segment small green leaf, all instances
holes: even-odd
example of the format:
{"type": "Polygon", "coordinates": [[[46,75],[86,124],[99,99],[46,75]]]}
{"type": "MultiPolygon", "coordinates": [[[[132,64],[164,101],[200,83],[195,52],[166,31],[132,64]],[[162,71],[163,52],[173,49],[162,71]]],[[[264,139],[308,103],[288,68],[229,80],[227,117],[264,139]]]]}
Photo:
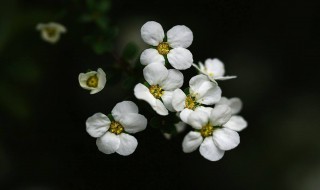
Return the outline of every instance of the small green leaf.
{"type": "Polygon", "coordinates": [[[109,114],[107,115],[110,120],[113,121],[114,121],[114,119],[112,115],[113,114],[109,114]]]}

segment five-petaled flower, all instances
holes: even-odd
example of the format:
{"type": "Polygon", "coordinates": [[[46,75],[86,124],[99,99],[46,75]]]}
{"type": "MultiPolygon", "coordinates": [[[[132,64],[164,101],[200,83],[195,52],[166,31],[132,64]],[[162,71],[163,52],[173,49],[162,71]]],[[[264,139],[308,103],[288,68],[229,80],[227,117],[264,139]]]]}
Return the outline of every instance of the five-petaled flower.
{"type": "Polygon", "coordinates": [[[91,90],[90,94],[94,94],[102,90],[104,87],[106,83],[106,75],[104,71],[100,68],[99,67],[97,71],[92,71],[85,73],[80,73],[78,77],[79,83],[82,88],[89,90],[91,90]]]}
{"type": "Polygon", "coordinates": [[[224,64],[218,59],[216,58],[212,59],[206,59],[204,64],[204,66],[202,62],[199,62],[199,66],[198,66],[195,64],[193,64],[194,67],[200,71],[200,73],[207,75],[211,81],[215,82],[215,80],[226,80],[236,78],[236,76],[224,76],[225,72],[224,64]]]}
{"type": "Polygon", "coordinates": [[[59,41],[61,33],[66,33],[67,31],[67,29],[61,24],[53,22],[49,22],[49,23],[42,24],[44,23],[39,23],[35,28],[41,32],[41,36],[43,40],[48,42],[52,44],[53,44],[59,41]]]}
{"type": "Polygon", "coordinates": [[[214,83],[208,79],[209,78],[202,74],[194,76],[190,79],[189,84],[190,88],[189,89],[189,93],[187,96],[181,89],[177,89],[173,92],[172,99],[172,107],[173,107],[175,111],[181,111],[180,116],[181,120],[187,123],[187,119],[190,113],[196,110],[198,108],[203,106],[201,105],[212,105],[216,103],[220,100],[221,96],[221,90],[217,83],[214,83]]]}
{"type": "Polygon", "coordinates": [[[143,68],[143,73],[144,77],[148,84],[148,87],[140,83],[135,86],[134,91],[135,96],[139,99],[144,100],[149,103],[154,110],[160,115],[168,115],[168,111],[174,111],[171,104],[173,91],[179,88],[183,85],[183,74],[179,71],[175,69],[167,69],[163,64],[159,63],[152,63],[143,68]]]}
{"type": "Polygon", "coordinates": [[[93,137],[97,138],[96,143],[97,146],[100,151],[106,154],[110,154],[116,152],[121,155],[126,156],[132,154],[135,150],[138,144],[136,138],[129,134],[139,132],[145,129],[147,124],[147,119],[142,115],[138,113],[138,108],[134,102],[128,101],[124,101],[117,104],[113,109],[111,113],[113,119],[111,120],[105,115],[101,113],[97,113],[87,119],[86,124],[86,129],[89,134],[93,137]]]}
{"type": "Polygon", "coordinates": [[[230,150],[236,147],[240,142],[240,138],[237,132],[229,128],[228,123],[232,114],[232,111],[229,106],[225,105],[218,105],[213,108],[205,108],[199,109],[193,112],[189,115],[187,123],[192,126],[195,130],[188,133],[185,137],[182,143],[183,152],[188,153],[192,152],[200,146],[200,154],[205,158],[211,161],[216,161],[222,158],[225,151],[230,150]]]}
{"type": "Polygon", "coordinates": [[[180,70],[184,70],[190,68],[193,62],[193,57],[191,53],[187,48],[192,44],[193,38],[193,34],[191,30],[187,27],[183,25],[178,25],[173,27],[169,30],[165,37],[164,31],[162,27],[159,23],[153,21],[149,21],[144,24],[141,29],[141,36],[144,41],[155,48],[150,48],[143,51],[140,57],[141,64],[146,65],[151,63],[158,62],[165,64],[165,58],[167,58],[169,63],[176,69],[180,70]]]}

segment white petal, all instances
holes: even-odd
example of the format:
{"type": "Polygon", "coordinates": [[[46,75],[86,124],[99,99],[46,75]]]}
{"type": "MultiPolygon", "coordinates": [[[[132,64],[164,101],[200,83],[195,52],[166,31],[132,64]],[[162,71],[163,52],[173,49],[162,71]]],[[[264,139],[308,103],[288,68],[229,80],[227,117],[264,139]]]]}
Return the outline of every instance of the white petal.
{"type": "Polygon", "coordinates": [[[226,128],[222,128],[214,130],[213,135],[212,137],[215,144],[222,150],[230,150],[236,147],[240,142],[240,138],[238,133],[230,129],[226,128]]]}
{"type": "Polygon", "coordinates": [[[213,79],[216,80],[222,80],[220,81],[227,80],[237,78],[237,76],[223,76],[221,77],[217,77],[213,79]]]}
{"type": "Polygon", "coordinates": [[[156,104],[156,97],[155,99],[153,95],[152,95],[147,87],[140,83],[136,85],[134,89],[134,95],[135,95],[137,99],[143,100],[149,103],[151,106],[155,106],[156,104]]]}
{"type": "Polygon", "coordinates": [[[189,82],[190,89],[190,93],[198,96],[201,97],[210,89],[218,85],[214,84],[216,83],[211,82],[207,76],[202,74],[200,74],[191,78],[189,82]]]}
{"type": "Polygon", "coordinates": [[[126,113],[120,116],[119,120],[114,119],[117,121],[123,126],[125,131],[129,133],[134,133],[139,132],[145,129],[147,125],[147,120],[143,115],[135,113],[126,113]]]}
{"type": "Polygon", "coordinates": [[[236,97],[228,99],[229,98],[224,97],[223,96],[217,104],[218,105],[227,105],[231,108],[232,112],[233,115],[239,113],[242,108],[242,101],[240,99],[236,97]]]}
{"type": "Polygon", "coordinates": [[[106,75],[104,71],[100,68],[98,68],[97,73],[98,80],[98,84],[97,88],[91,91],[91,94],[94,94],[100,91],[105,87],[106,81],[106,75]]]}
{"type": "Polygon", "coordinates": [[[184,70],[190,68],[193,62],[193,57],[190,51],[184,48],[179,47],[171,50],[170,51],[167,55],[168,60],[171,65],[176,69],[180,70],[184,70]]]}
{"type": "Polygon", "coordinates": [[[87,86],[87,82],[88,78],[98,73],[95,71],[89,71],[91,72],[84,73],[80,73],[78,77],[79,83],[81,87],[85,89],[90,90],[95,89],[92,87],[87,86]]]}
{"type": "Polygon", "coordinates": [[[154,97],[150,92],[148,88],[140,83],[136,85],[134,89],[134,93],[137,99],[139,99],[144,100],[149,103],[154,110],[160,115],[168,115],[168,111],[165,107],[163,103],[158,99],[154,98],[154,97]]]}
{"type": "Polygon", "coordinates": [[[242,108],[242,102],[239,98],[235,97],[236,98],[230,98],[229,101],[229,107],[231,108],[232,112],[232,114],[236,114],[239,113],[242,108]]]}
{"type": "Polygon", "coordinates": [[[168,111],[164,105],[163,102],[162,102],[158,99],[156,99],[156,103],[154,107],[153,105],[152,108],[160,115],[164,115],[162,116],[168,115],[168,111]]]}
{"type": "Polygon", "coordinates": [[[220,60],[215,58],[216,59],[207,59],[205,62],[205,64],[206,70],[208,74],[212,73],[214,78],[219,77],[220,77],[224,76],[225,72],[224,65],[220,60]]]}
{"type": "Polygon", "coordinates": [[[179,133],[183,132],[186,128],[186,123],[185,123],[181,121],[179,122],[175,124],[174,124],[176,128],[177,133],[179,133]]]}
{"type": "Polygon", "coordinates": [[[178,70],[174,69],[169,69],[168,72],[167,78],[160,84],[163,89],[168,91],[172,91],[176,89],[181,87],[182,86],[184,81],[184,77],[182,73],[178,70]]]}
{"type": "Polygon", "coordinates": [[[201,111],[206,112],[206,113],[209,117],[211,115],[211,111],[214,109],[212,107],[208,107],[200,106],[196,108],[195,111],[201,111]]]}
{"type": "Polygon", "coordinates": [[[159,23],[152,21],[147,21],[141,28],[141,36],[144,41],[145,42],[150,45],[155,46],[156,46],[161,42],[162,42],[165,35],[162,27],[159,23]]]}
{"type": "Polygon", "coordinates": [[[225,97],[221,97],[221,98],[217,104],[218,105],[228,105],[230,107],[229,99],[225,97]]]}
{"type": "Polygon", "coordinates": [[[142,65],[147,65],[151,63],[157,62],[160,63],[165,64],[165,60],[163,56],[159,54],[157,50],[152,48],[151,48],[144,50],[141,55],[140,57],[140,61],[142,65]]]}
{"type": "Polygon", "coordinates": [[[163,64],[159,63],[152,63],[148,65],[143,69],[143,74],[146,81],[151,85],[155,85],[159,84],[166,79],[168,75],[168,71],[166,67],[163,64]]]}
{"type": "Polygon", "coordinates": [[[106,133],[109,128],[111,122],[110,122],[109,118],[105,115],[101,113],[97,113],[87,119],[86,124],[86,130],[89,134],[91,136],[96,138],[101,136],[106,133]]]}
{"type": "Polygon", "coordinates": [[[197,149],[200,145],[202,143],[203,139],[200,133],[199,132],[195,132],[191,131],[184,137],[182,144],[183,152],[188,153],[192,152],[197,149]]]}
{"type": "Polygon", "coordinates": [[[211,112],[210,119],[211,124],[215,126],[221,126],[228,122],[232,115],[232,113],[230,107],[226,105],[216,105],[211,112]]]}
{"type": "Polygon", "coordinates": [[[169,91],[164,91],[163,96],[162,94],[161,98],[165,106],[169,111],[174,112],[175,112],[175,111],[172,106],[172,98],[173,92],[169,91]]]}
{"type": "Polygon", "coordinates": [[[224,151],[219,149],[214,143],[211,137],[206,137],[201,145],[199,150],[201,155],[205,158],[211,161],[216,161],[220,160],[223,156],[224,155],[224,151]]]}
{"type": "Polygon", "coordinates": [[[170,140],[172,136],[171,134],[167,133],[163,133],[164,137],[168,140],[170,140]]]}
{"type": "Polygon", "coordinates": [[[187,96],[185,94],[181,89],[177,89],[173,92],[172,99],[172,104],[173,108],[177,111],[182,111],[185,107],[185,101],[187,96]]]}
{"type": "Polygon", "coordinates": [[[247,123],[244,119],[243,117],[239,116],[232,116],[229,121],[225,124],[223,126],[238,132],[241,131],[247,127],[247,123]]]}
{"type": "Polygon", "coordinates": [[[67,29],[62,24],[54,22],[51,22],[47,24],[47,27],[55,28],[56,29],[60,32],[63,33],[67,32],[67,29]]]}
{"type": "Polygon", "coordinates": [[[198,110],[195,111],[190,113],[187,121],[189,122],[186,122],[192,126],[192,127],[196,129],[200,129],[204,126],[209,122],[209,115],[205,112],[198,110]]]}
{"type": "Polygon", "coordinates": [[[113,133],[107,132],[106,134],[99,138],[97,138],[96,143],[97,146],[100,151],[106,154],[110,154],[115,152],[118,148],[120,144],[120,141],[119,136],[118,136],[113,133]]]}
{"type": "MultiPolygon", "coordinates": [[[[220,100],[222,92],[219,86],[215,85],[214,84],[211,88],[204,90],[200,89],[200,91],[197,102],[201,103],[202,104],[208,105],[212,105],[216,103],[220,100]],[[204,92],[206,93],[203,93],[204,92]]],[[[203,84],[202,86],[204,86],[203,84]]]]}
{"type": "Polygon", "coordinates": [[[185,48],[189,47],[192,43],[193,39],[193,34],[191,30],[187,27],[183,25],[179,25],[172,27],[167,33],[167,40],[170,45],[170,47],[174,48],[181,47],[185,48]]]}
{"type": "Polygon", "coordinates": [[[188,121],[189,115],[193,112],[195,112],[193,110],[189,109],[186,108],[185,110],[184,108],[180,114],[180,119],[184,122],[188,124],[189,124],[188,121]]]}
{"type": "Polygon", "coordinates": [[[115,151],[119,154],[123,156],[127,156],[133,153],[135,150],[138,144],[136,138],[128,134],[122,133],[119,135],[120,143],[119,148],[115,151]]]}
{"type": "Polygon", "coordinates": [[[134,102],[130,101],[123,101],[121,102],[116,104],[112,111],[111,110],[112,115],[116,121],[119,121],[121,116],[125,116],[128,113],[138,113],[138,108],[136,104],[134,102]]]}

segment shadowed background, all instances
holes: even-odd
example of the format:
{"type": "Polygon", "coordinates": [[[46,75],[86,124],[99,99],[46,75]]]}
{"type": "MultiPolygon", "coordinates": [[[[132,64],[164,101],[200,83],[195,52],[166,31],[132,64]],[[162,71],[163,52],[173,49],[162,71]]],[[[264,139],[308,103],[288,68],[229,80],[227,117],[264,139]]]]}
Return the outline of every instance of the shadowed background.
{"type": "MultiPolygon", "coordinates": [[[[86,11],[82,1],[2,0],[0,4],[0,68],[1,72],[0,91],[0,189],[29,190],[82,189],[226,189],[249,190],[247,189],[316,190],[320,189],[320,144],[319,140],[320,128],[320,108],[318,74],[316,67],[319,63],[320,3],[316,2],[298,0],[287,3],[277,1],[259,2],[251,0],[236,1],[222,0],[200,0],[189,3],[185,1],[114,1],[105,19],[110,19],[110,24],[117,27],[117,35],[114,39],[115,54],[107,53],[97,54],[84,39],[82,35],[95,34],[97,28],[79,22],[78,17],[86,11]],[[116,103],[125,100],[131,100],[142,103],[133,97],[133,91],[126,89],[121,79],[123,75],[107,69],[116,61],[114,55],[122,51],[126,43],[135,42],[140,48],[140,53],[145,47],[140,37],[140,27],[149,19],[161,23],[165,31],[178,24],[184,24],[193,31],[194,39],[190,49],[196,62],[216,57],[225,63],[226,75],[238,75],[237,79],[220,82],[224,97],[241,97],[244,104],[241,114],[248,122],[248,128],[240,133],[241,143],[236,149],[226,152],[225,156],[218,162],[207,161],[196,151],[190,154],[182,153],[181,143],[185,133],[167,141],[159,131],[148,126],[147,130],[136,134],[139,144],[135,152],[126,158],[116,154],[106,155],[98,151],[94,139],[85,132],[85,119],[97,112],[109,113],[116,103]],[[78,82],[78,74],[89,69],[94,70],[99,67],[103,68],[111,79],[103,90],[95,96],[80,88],[78,82]],[[65,24],[68,31],[56,45],[45,43],[35,29],[36,23],[54,21],[65,24]]],[[[186,84],[196,70],[190,69],[186,73],[186,84]]]]}

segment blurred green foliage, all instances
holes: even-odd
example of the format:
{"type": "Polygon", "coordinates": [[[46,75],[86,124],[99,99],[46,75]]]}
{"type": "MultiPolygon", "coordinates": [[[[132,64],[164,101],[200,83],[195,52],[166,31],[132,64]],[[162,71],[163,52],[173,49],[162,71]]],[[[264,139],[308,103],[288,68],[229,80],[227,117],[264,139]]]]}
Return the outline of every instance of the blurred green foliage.
{"type": "Polygon", "coordinates": [[[88,25],[93,24],[95,25],[91,33],[84,36],[83,39],[85,43],[89,44],[95,53],[100,55],[107,52],[112,52],[114,47],[114,40],[118,33],[118,28],[111,24],[111,19],[107,16],[111,8],[111,0],[87,0],[86,3],[85,9],[83,14],[78,17],[80,22],[88,25]]]}

